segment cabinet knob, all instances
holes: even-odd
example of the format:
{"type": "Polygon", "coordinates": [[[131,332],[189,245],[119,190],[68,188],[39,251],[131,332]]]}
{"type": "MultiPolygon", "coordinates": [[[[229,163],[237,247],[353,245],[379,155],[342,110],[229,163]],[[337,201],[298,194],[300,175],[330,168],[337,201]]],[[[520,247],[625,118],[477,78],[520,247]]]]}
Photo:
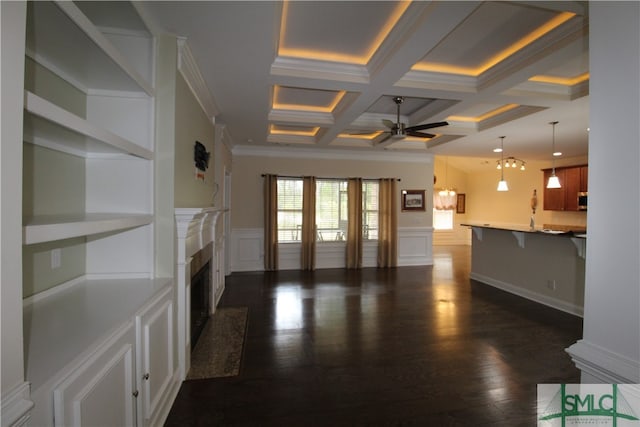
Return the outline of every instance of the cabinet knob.
{"type": "Polygon", "coordinates": [[[149,373],[146,373],[143,377],[144,380],[148,380],[150,376],[149,373]]]}
{"type": "Polygon", "coordinates": [[[133,396],[137,398],[139,393],[137,389],[136,391],[133,392],[133,396]]]}

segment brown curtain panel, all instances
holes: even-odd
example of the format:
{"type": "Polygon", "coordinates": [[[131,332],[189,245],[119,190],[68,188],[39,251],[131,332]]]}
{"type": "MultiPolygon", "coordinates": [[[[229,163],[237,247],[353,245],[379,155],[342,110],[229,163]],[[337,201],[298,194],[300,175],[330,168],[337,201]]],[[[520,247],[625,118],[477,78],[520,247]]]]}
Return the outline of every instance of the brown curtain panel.
{"type": "Polygon", "coordinates": [[[278,213],[277,192],[277,175],[265,175],[264,180],[264,267],[266,271],[273,271],[278,270],[278,228],[277,217],[278,213]]]}
{"type": "Polygon", "coordinates": [[[346,258],[346,267],[352,269],[357,269],[362,267],[362,248],[363,244],[362,213],[362,178],[350,178],[348,181],[347,194],[348,192],[348,224],[347,235],[346,258]]]}
{"type": "Polygon", "coordinates": [[[316,223],[315,219],[316,207],[316,177],[303,177],[303,201],[302,224],[302,270],[315,270],[315,255],[316,233],[316,223]]]}
{"type": "Polygon", "coordinates": [[[379,225],[378,248],[377,263],[378,267],[395,267],[397,264],[397,187],[395,179],[380,179],[379,198],[379,225]]]}

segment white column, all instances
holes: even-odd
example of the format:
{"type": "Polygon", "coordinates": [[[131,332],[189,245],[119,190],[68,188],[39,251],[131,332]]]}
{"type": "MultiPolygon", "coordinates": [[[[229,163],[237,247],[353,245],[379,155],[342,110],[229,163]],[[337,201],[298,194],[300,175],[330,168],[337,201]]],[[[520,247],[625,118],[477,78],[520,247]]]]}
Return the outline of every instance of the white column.
{"type": "Polygon", "coordinates": [[[640,2],[590,2],[590,124],[589,147],[589,198],[583,338],[567,349],[582,372],[582,383],[640,383],[640,172],[640,129],[637,121],[640,116],[640,2]]]}
{"type": "Polygon", "coordinates": [[[21,204],[22,172],[23,91],[26,19],[26,2],[0,2],[1,28],[1,71],[2,113],[0,154],[1,164],[1,226],[2,244],[0,250],[1,291],[0,295],[1,307],[1,387],[2,405],[1,409],[2,425],[22,425],[28,421],[33,403],[30,399],[29,385],[24,379],[23,345],[22,272],[20,267],[22,263],[22,213],[21,204]]]}

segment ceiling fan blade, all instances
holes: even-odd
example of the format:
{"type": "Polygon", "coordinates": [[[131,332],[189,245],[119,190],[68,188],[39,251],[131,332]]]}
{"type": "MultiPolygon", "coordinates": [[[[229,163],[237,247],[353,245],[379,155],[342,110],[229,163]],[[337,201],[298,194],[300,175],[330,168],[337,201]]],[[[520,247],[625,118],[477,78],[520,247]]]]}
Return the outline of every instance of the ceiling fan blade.
{"type": "Polygon", "coordinates": [[[397,126],[396,123],[393,122],[387,119],[382,119],[383,124],[388,127],[388,128],[393,129],[397,126]]]}
{"type": "Polygon", "coordinates": [[[406,135],[415,137],[424,138],[434,138],[436,135],[429,133],[418,132],[409,130],[407,130],[406,133],[406,135]]]}
{"type": "Polygon", "coordinates": [[[372,130],[366,131],[368,130],[365,130],[361,131],[356,131],[346,132],[346,134],[351,135],[370,135],[375,133],[379,131],[377,130],[372,130]]]}
{"type": "Polygon", "coordinates": [[[391,138],[391,134],[389,133],[387,133],[387,134],[383,139],[378,142],[377,143],[377,144],[381,144],[386,141],[390,138],[391,138]]]}
{"type": "Polygon", "coordinates": [[[417,131],[434,128],[449,125],[449,123],[445,121],[441,122],[438,122],[425,124],[421,125],[411,126],[406,128],[407,131],[417,131]]]}

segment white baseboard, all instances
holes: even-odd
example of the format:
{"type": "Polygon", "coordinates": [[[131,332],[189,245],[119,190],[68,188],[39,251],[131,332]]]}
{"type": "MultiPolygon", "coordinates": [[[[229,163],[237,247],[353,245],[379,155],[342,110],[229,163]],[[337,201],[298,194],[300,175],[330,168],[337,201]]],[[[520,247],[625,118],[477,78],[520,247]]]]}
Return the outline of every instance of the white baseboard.
{"type": "Polygon", "coordinates": [[[170,388],[165,396],[163,404],[161,405],[161,409],[159,410],[155,419],[150,425],[164,425],[179,391],[181,386],[180,373],[180,369],[175,369],[171,382],[170,388]]]}
{"type": "Polygon", "coordinates": [[[582,339],[569,347],[566,350],[571,356],[576,366],[584,373],[606,384],[636,384],[640,383],[640,361],[631,359],[602,347],[582,339]]]}
{"type": "Polygon", "coordinates": [[[2,395],[1,414],[1,425],[13,427],[26,426],[30,418],[30,412],[34,405],[34,402],[30,400],[30,386],[28,382],[24,382],[12,388],[4,395],[2,395]]]}
{"type": "Polygon", "coordinates": [[[577,316],[583,317],[584,308],[583,307],[544,295],[521,287],[482,275],[471,271],[470,278],[505,291],[522,297],[548,306],[577,316]]]}

